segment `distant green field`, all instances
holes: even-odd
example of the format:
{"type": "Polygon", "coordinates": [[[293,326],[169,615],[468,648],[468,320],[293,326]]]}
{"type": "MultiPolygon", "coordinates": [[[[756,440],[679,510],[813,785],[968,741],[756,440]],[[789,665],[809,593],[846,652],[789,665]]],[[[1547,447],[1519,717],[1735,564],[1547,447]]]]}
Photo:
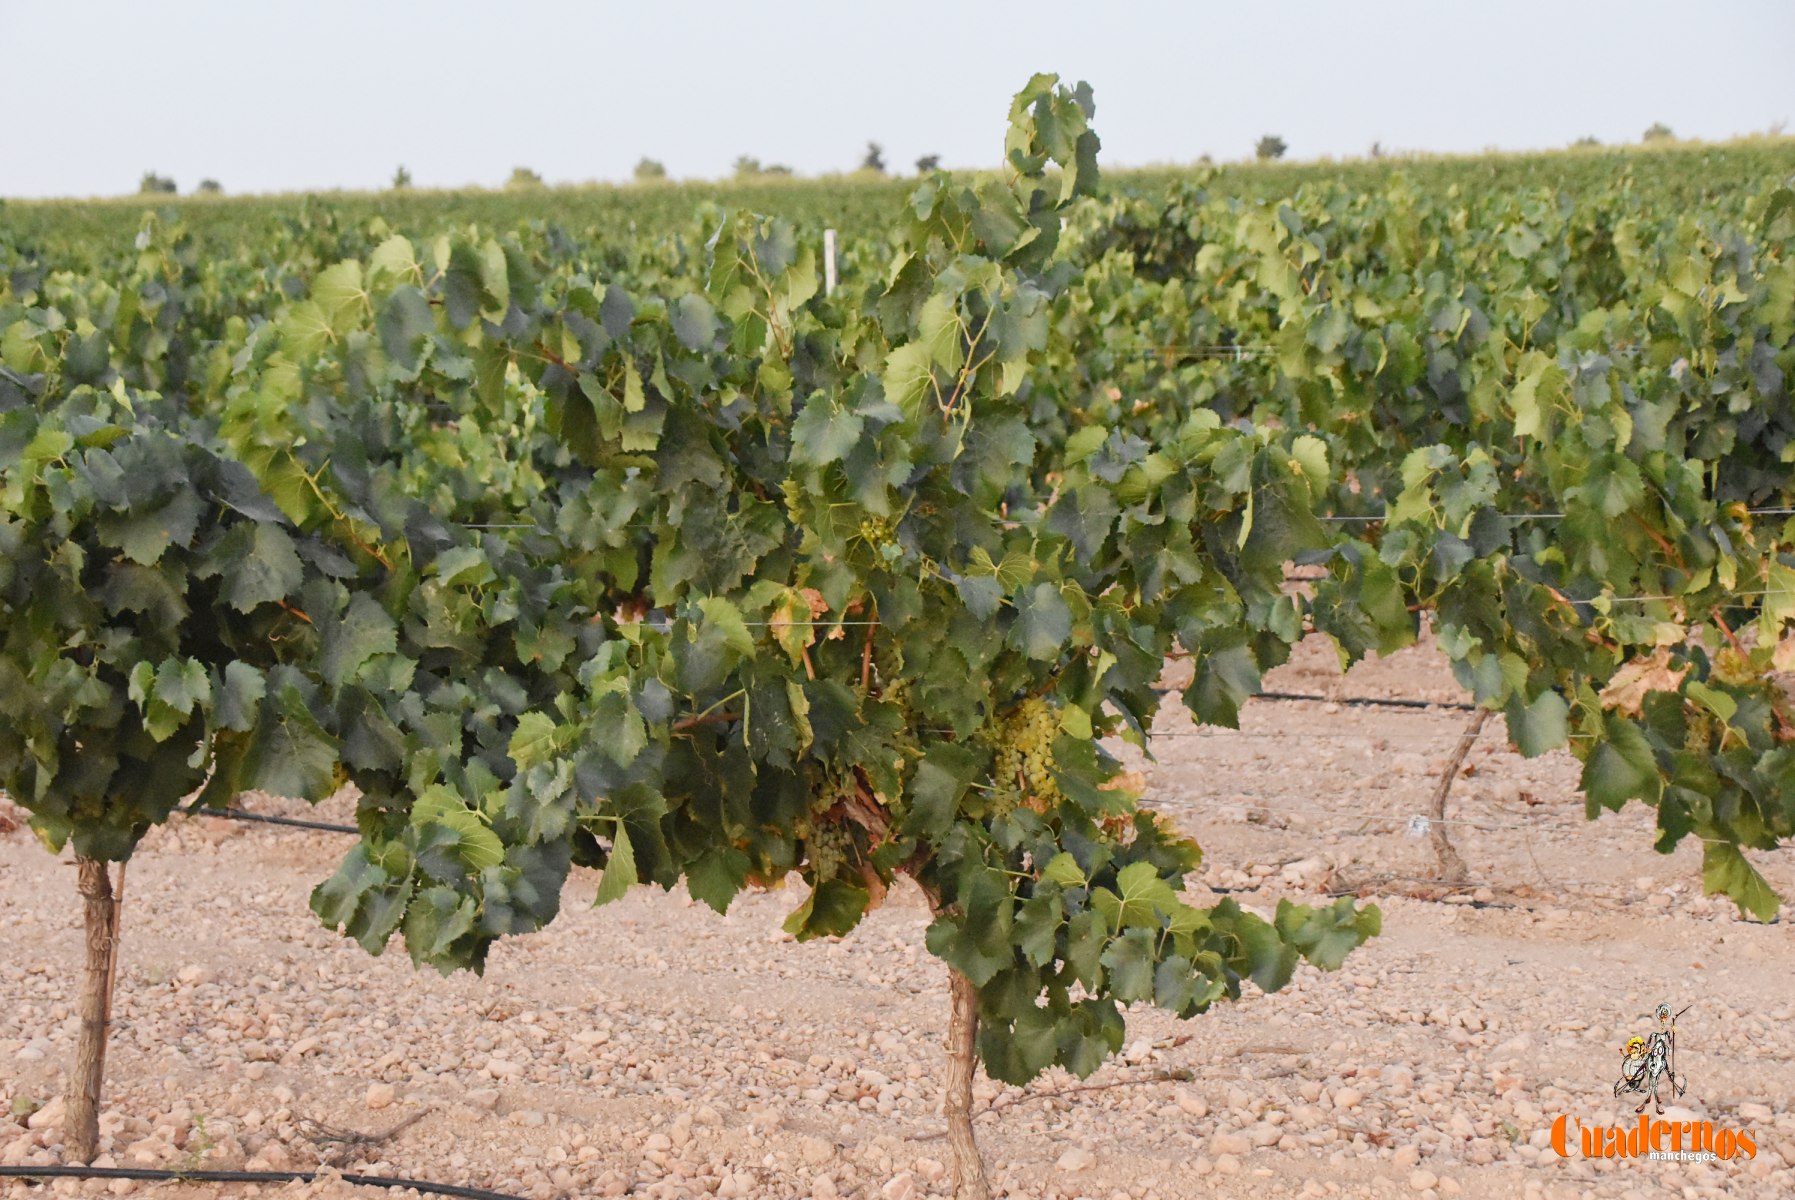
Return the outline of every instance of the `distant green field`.
{"type": "MultiPolygon", "coordinates": [[[[375,220],[416,237],[472,224],[499,230],[539,221],[583,242],[684,227],[707,205],[781,215],[803,229],[834,227],[846,235],[882,236],[919,181],[911,177],[836,177],[514,189],[298,193],[267,196],[134,196],[84,201],[9,201],[0,206],[0,230],[47,262],[70,269],[98,268],[115,255],[127,255],[146,215],[173,212],[207,255],[260,250],[274,231],[359,228],[375,220]]],[[[1427,195],[1544,189],[1578,195],[1596,187],[1632,194],[1648,211],[1698,207],[1722,215],[1762,185],[1795,177],[1795,139],[1755,139],[1723,144],[1689,143],[1463,157],[1407,157],[1339,162],[1283,162],[1113,170],[1103,176],[1102,193],[1147,199],[1195,183],[1213,194],[1258,199],[1282,198],[1305,188],[1383,189],[1397,176],[1427,195]]]]}

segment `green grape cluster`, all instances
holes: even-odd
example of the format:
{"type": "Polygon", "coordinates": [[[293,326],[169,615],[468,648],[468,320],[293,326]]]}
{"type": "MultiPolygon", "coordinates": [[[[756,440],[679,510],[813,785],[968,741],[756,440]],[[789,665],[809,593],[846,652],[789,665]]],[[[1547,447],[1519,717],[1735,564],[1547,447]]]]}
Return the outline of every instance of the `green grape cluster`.
{"type": "Polygon", "coordinates": [[[1715,725],[1714,719],[1707,713],[1698,711],[1689,714],[1686,719],[1685,736],[1685,751],[1696,754],[1709,754],[1715,725]]]}
{"type": "Polygon", "coordinates": [[[893,528],[889,519],[883,516],[875,515],[864,518],[859,527],[859,536],[864,540],[877,552],[882,552],[886,547],[894,544],[895,540],[893,528]]]}
{"type": "Polygon", "coordinates": [[[888,682],[883,682],[885,672],[881,666],[880,673],[882,684],[879,690],[880,700],[904,710],[908,708],[911,689],[911,680],[908,676],[899,675],[888,682]]]}
{"type": "Polygon", "coordinates": [[[836,877],[851,858],[853,850],[851,837],[839,823],[823,821],[814,828],[805,842],[805,852],[813,883],[836,877]]]}
{"type": "Polygon", "coordinates": [[[1053,761],[1052,745],[1060,727],[1056,709],[1041,697],[1029,697],[1000,726],[995,771],[996,790],[994,797],[1000,808],[1017,798],[1039,810],[1045,810],[1064,798],[1052,773],[1053,761]]]}

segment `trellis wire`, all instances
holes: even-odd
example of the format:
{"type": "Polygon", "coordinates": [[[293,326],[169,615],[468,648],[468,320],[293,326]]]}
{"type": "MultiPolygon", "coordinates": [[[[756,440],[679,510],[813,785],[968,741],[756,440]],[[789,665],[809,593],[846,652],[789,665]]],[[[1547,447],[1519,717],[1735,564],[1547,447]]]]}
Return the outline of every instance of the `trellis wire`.
{"type": "Polygon", "coordinates": [[[1312,805],[1282,803],[1283,797],[1273,793],[1250,792],[1236,794],[1239,799],[1225,799],[1217,797],[1185,798],[1168,802],[1177,805],[1218,810],[1234,808],[1257,811],[1272,815],[1289,815],[1320,816],[1332,818],[1343,831],[1349,823],[1360,824],[1379,822],[1420,829],[1419,837],[1433,824],[1472,828],[1484,831],[1512,830],[1531,832],[1537,825],[1509,822],[1483,822],[1462,818],[1434,818],[1424,813],[1374,814],[1349,814],[1312,805]],[[1281,803],[1276,807],[1256,801],[1276,800],[1281,803]]]}
{"type": "MultiPolygon", "coordinates": [[[[1499,512],[1495,514],[1498,518],[1512,520],[1561,519],[1567,517],[1563,511],[1541,511],[1531,512],[1499,512]]],[[[1360,515],[1324,515],[1317,518],[1322,521],[1345,522],[1373,522],[1389,519],[1387,513],[1360,515]]],[[[1795,508],[1769,507],[1757,507],[1744,510],[1748,515],[1795,515],[1795,508]]]]}
{"type": "Polygon", "coordinates": [[[1188,738],[1215,740],[1252,739],[1349,740],[1438,742],[1443,735],[1435,733],[1388,733],[1363,730],[1336,731],[1284,730],[1251,731],[1225,728],[1213,731],[1206,729],[1195,728],[1150,732],[1146,735],[1149,740],[1188,738]]]}

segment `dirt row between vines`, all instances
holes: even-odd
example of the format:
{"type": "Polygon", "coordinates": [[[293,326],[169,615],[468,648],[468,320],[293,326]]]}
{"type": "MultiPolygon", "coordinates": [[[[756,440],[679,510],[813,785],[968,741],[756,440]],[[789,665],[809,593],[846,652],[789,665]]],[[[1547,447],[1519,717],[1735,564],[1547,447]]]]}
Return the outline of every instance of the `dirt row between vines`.
{"type": "MultiPolygon", "coordinates": [[[[1128,1050],[1085,1083],[1051,1075],[1022,1090],[980,1084],[980,1138],[1004,1195],[1108,1200],[1189,1197],[1795,1195],[1795,994],[1789,908],[1770,926],[1739,921],[1728,904],[1701,898],[1699,845],[1655,855],[1649,812],[1639,806],[1587,823],[1569,756],[1520,760],[1492,721],[1452,795],[1453,839],[1476,878],[1457,892],[1426,888],[1432,849],[1410,830],[1465,722],[1464,712],[1255,701],[1238,732],[1197,731],[1174,705],[1162,714],[1148,797],[1206,847],[1195,898],[1221,890],[1268,914],[1281,894],[1314,902],[1353,887],[1383,906],[1386,931],[1331,975],[1303,969],[1291,986],[1182,1023],[1150,1008],[1130,1012],[1128,1050]],[[1658,1000],[1693,1006],[1678,1026],[1678,1065],[1691,1083],[1672,1115],[1755,1131],[1756,1157],[1704,1164],[1560,1158],[1548,1142],[1554,1116],[1605,1125],[1634,1120],[1610,1092],[1622,1044],[1658,1000]]],[[[928,913],[908,886],[839,943],[796,945],[779,930],[802,887],[742,897],[727,916],[647,888],[593,912],[594,877],[578,872],[551,929],[499,945],[483,978],[415,973],[398,947],[379,960],[316,926],[305,899],[345,849],[342,837],[200,819],[154,834],[129,866],[118,1001],[103,1122],[105,1164],[268,1169],[335,1167],[488,1187],[520,1196],[920,1197],[948,1191],[938,1089],[946,1009],[944,970],[921,946],[928,913]],[[352,1149],[332,1131],[379,1133],[416,1118],[387,1141],[352,1149]]],[[[0,1164],[60,1162],[55,1096],[71,1054],[80,941],[73,875],[22,830],[0,835],[0,1106],[50,1108],[0,1126],[0,1164]]],[[[1326,648],[1307,643],[1267,686],[1340,695],[1462,699],[1438,655],[1421,648],[1362,666],[1342,681],[1326,648]]],[[[211,1197],[384,1195],[332,1181],[289,1187],[0,1181],[0,1198],[53,1194],[211,1197]]],[[[1795,863],[1787,851],[1755,856],[1778,891],[1795,895],[1795,863]]],[[[264,811],[300,814],[296,804],[251,798],[264,811]]]]}

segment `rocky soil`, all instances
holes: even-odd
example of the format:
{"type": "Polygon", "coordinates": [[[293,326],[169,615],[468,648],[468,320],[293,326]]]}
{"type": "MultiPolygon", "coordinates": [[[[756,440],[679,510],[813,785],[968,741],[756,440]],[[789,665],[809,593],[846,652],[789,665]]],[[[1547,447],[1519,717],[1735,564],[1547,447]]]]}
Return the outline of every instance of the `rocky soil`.
{"type": "MultiPolygon", "coordinates": [[[[1183,1023],[1149,1008],[1130,1013],[1128,1051],[1086,1082],[1049,1076],[1022,1090],[981,1085],[979,1133],[1003,1194],[1036,1198],[1795,1196],[1795,950],[1787,906],[1776,924],[1749,923],[1701,894],[1699,845],[1653,854],[1650,811],[1637,807],[1588,823],[1568,755],[1520,760],[1492,721],[1453,791],[1451,837],[1476,877],[1458,889],[1430,886],[1431,844],[1411,829],[1466,721],[1464,712],[1259,701],[1236,731],[1197,731],[1175,707],[1162,714],[1148,796],[1206,847],[1197,896],[1224,889],[1254,908],[1354,889],[1383,907],[1386,932],[1330,975],[1304,969],[1291,986],[1183,1023]],[[1560,1158],[1548,1145],[1555,1115],[1604,1125],[1633,1119],[1610,1094],[1622,1043],[1659,999],[1693,1007],[1679,1025],[1680,1113],[1756,1132],[1756,1158],[1708,1165],[1560,1158]]],[[[744,896],[726,916],[647,888],[594,912],[592,876],[575,878],[554,927],[496,948],[484,978],[415,973],[399,950],[378,960],[316,925],[305,898],[345,849],[342,837],[208,819],[183,820],[152,836],[130,865],[101,1165],[356,1170],[470,1184],[525,1197],[923,1197],[948,1191],[937,1082],[946,1014],[945,971],[921,946],[928,913],[914,889],[901,889],[849,939],[801,947],[778,929],[800,889],[744,896]]],[[[61,1162],[60,1093],[74,1038],[79,932],[73,873],[21,830],[0,833],[0,1164],[61,1162]]],[[[1339,676],[1325,647],[1307,644],[1268,686],[1333,695],[1461,698],[1437,655],[1416,649],[1339,676]]],[[[0,1181],[0,1195],[393,1197],[330,1180],[290,1187],[0,1181]]],[[[1787,850],[1755,858],[1782,894],[1795,896],[1795,862],[1787,850]]],[[[262,811],[299,814],[288,802],[249,798],[262,811]]]]}

